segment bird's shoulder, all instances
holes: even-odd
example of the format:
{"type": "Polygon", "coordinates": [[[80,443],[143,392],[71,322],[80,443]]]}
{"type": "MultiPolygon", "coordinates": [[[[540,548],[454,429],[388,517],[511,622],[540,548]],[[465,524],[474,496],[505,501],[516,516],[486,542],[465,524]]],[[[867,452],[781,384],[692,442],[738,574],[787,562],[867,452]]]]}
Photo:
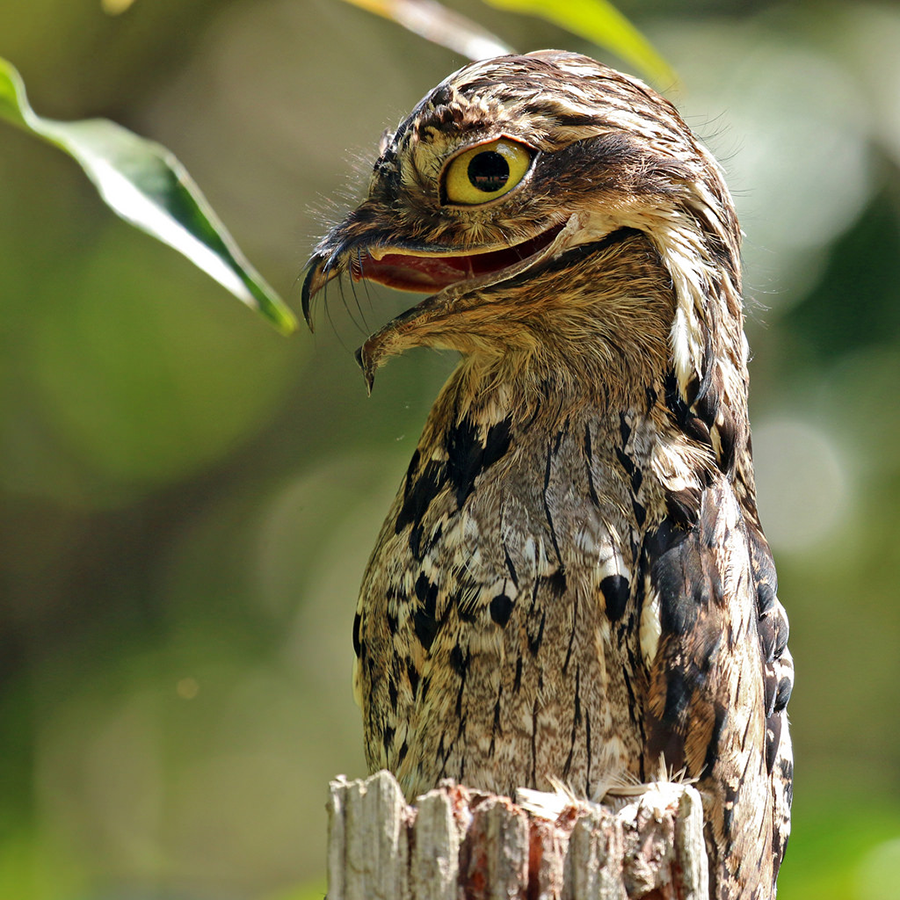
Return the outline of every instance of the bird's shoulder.
{"type": "Polygon", "coordinates": [[[669,517],[648,533],[643,550],[644,592],[641,627],[641,647],[649,670],[646,724],[648,767],[662,762],[670,772],[681,770],[699,780],[707,801],[708,838],[719,849],[730,848],[727,864],[737,882],[750,868],[765,864],[760,884],[772,884],[787,840],[792,768],[785,709],[793,681],[793,667],[787,647],[787,616],[777,598],[772,557],[752,515],[746,514],[729,478],[719,474],[702,490],[692,523],[675,523],[669,517]],[[762,849],[755,836],[762,833],[772,838],[762,849]]]}

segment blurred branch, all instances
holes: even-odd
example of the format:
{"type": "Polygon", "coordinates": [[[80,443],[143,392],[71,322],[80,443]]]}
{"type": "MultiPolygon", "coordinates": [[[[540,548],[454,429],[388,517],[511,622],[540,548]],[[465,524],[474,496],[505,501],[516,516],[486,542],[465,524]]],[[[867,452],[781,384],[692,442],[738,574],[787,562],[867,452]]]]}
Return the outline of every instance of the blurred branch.
{"type": "Polygon", "coordinates": [[[464,16],[449,9],[434,0],[344,0],[347,2],[397,23],[414,33],[432,42],[443,46],[472,60],[485,59],[514,52],[511,48],[490,32],[464,16]]]}
{"type": "MultiPolygon", "coordinates": [[[[676,85],[679,81],[674,71],[637,28],[607,0],[483,0],[494,7],[543,18],[618,55],[649,79],[666,88],[676,85]]],[[[473,60],[477,60],[515,52],[500,39],[478,24],[434,0],[344,0],[349,3],[393,21],[416,34],[473,60]]]]}
{"type": "Polygon", "coordinates": [[[171,152],[157,143],[144,139],[111,121],[103,119],[61,122],[40,117],[30,108],[21,76],[8,61],[0,57],[0,117],[64,151],[79,163],[108,206],[126,221],[180,252],[244,303],[258,311],[283,333],[289,334],[298,327],[294,315],[249,262],[183,166],[171,152]]]}

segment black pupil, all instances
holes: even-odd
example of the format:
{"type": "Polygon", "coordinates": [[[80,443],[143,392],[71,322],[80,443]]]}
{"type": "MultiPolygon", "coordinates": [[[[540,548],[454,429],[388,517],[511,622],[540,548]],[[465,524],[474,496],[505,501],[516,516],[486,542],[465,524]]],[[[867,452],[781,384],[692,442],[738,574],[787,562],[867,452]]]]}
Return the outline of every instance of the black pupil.
{"type": "Polygon", "coordinates": [[[509,166],[504,156],[495,151],[484,151],[476,155],[470,160],[467,171],[470,182],[477,189],[484,192],[494,192],[504,188],[510,176],[509,166]]]}

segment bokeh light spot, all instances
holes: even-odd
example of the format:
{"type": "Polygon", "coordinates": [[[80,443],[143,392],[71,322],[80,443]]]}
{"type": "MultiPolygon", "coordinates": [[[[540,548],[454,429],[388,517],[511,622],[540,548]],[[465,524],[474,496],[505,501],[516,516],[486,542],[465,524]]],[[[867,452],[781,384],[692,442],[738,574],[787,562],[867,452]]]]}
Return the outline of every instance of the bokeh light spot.
{"type": "Polygon", "coordinates": [[[179,697],[185,700],[192,700],[198,695],[200,688],[199,684],[196,679],[190,677],[186,677],[179,680],[176,686],[176,692],[179,697]]]}
{"type": "Polygon", "coordinates": [[[756,472],[759,503],[767,537],[775,550],[800,551],[815,548],[831,536],[842,520],[849,502],[849,488],[846,468],[833,438],[819,426],[796,419],[784,417],[766,420],[753,430],[754,463],[756,472]]]}

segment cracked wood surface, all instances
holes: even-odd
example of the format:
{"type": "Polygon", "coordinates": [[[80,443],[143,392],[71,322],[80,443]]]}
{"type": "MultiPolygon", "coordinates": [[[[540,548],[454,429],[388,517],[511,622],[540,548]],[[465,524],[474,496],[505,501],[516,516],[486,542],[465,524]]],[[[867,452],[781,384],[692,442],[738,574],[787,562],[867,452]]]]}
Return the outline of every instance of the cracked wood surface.
{"type": "Polygon", "coordinates": [[[331,783],[329,804],[328,900],[633,900],[708,900],[709,888],[700,796],[690,785],[664,782],[624,789],[621,795],[608,795],[602,804],[574,800],[565,794],[519,791],[516,800],[473,790],[447,781],[408,805],[393,775],[383,770],[365,780],[349,781],[341,777],[331,783]]]}

